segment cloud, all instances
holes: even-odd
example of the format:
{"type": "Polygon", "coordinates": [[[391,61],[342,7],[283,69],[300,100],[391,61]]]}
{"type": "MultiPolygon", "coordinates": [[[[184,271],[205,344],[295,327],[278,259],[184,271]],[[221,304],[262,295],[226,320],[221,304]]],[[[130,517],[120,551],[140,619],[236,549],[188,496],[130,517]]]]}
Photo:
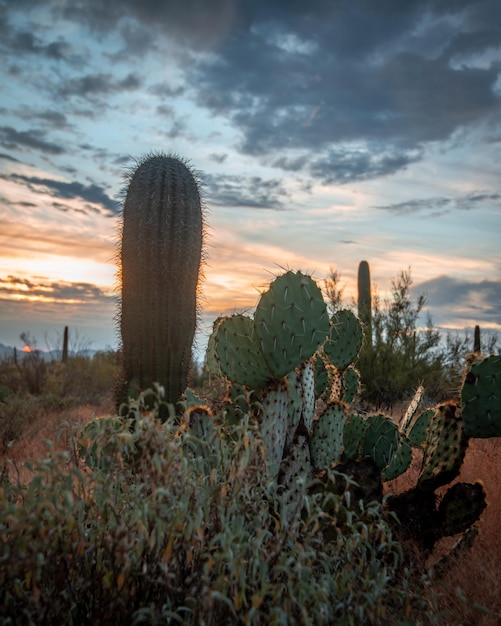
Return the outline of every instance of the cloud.
{"type": "Polygon", "coordinates": [[[407,167],[421,158],[421,154],[418,150],[410,151],[384,150],[378,151],[374,149],[356,150],[330,150],[326,157],[315,160],[309,164],[309,170],[314,177],[319,178],[326,184],[336,183],[338,184],[365,180],[387,176],[407,167]]]}
{"type": "MultiPolygon", "coordinates": [[[[45,5],[55,23],[60,19],[86,26],[101,37],[113,32],[121,37],[122,49],[104,53],[117,64],[126,59],[129,64],[166,54],[180,72],[148,85],[141,72],[131,72],[121,79],[108,72],[93,72],[59,83],[59,97],[80,97],[95,102],[96,98],[141,88],[161,98],[190,97],[213,115],[229,120],[241,138],[235,148],[281,170],[301,172],[322,182],[341,184],[393,175],[422,159],[427,143],[447,140],[458,131],[484,120],[500,120],[500,94],[497,84],[501,59],[499,54],[485,55],[501,47],[501,33],[491,25],[501,21],[501,5],[494,0],[454,3],[420,0],[411,3],[389,0],[382,5],[364,0],[354,3],[291,0],[287,4],[265,0],[213,0],[173,0],[166,2],[127,0],[82,0],[77,3],[65,0],[45,5]]],[[[28,52],[44,45],[25,28],[17,30],[17,45],[28,52]]],[[[12,16],[38,4],[33,0],[20,0],[5,11],[12,16]]],[[[172,139],[184,134],[184,122],[176,122],[167,136],[172,139]]],[[[164,102],[157,109],[158,115],[170,114],[164,102]]]]}
{"type": "Polygon", "coordinates": [[[0,145],[8,149],[15,150],[22,149],[26,147],[34,149],[52,155],[60,155],[65,153],[66,149],[61,145],[45,139],[47,135],[46,131],[39,129],[33,128],[27,131],[19,131],[12,127],[3,125],[0,129],[0,145]]]}
{"type": "Polygon", "coordinates": [[[501,327],[501,280],[484,280],[476,282],[458,279],[447,275],[443,275],[421,283],[412,289],[426,294],[428,303],[435,309],[446,309],[447,313],[442,313],[443,317],[466,321],[475,320],[479,324],[483,323],[501,327]]]}
{"type": "Polygon", "coordinates": [[[474,191],[461,197],[452,198],[446,197],[435,197],[414,199],[398,203],[387,205],[374,206],[373,208],[384,210],[399,215],[409,215],[425,211],[429,212],[428,216],[433,215],[437,216],[456,210],[473,210],[477,208],[485,208],[486,205],[493,205],[501,208],[501,193],[491,192],[474,191]]]}
{"type": "Polygon", "coordinates": [[[230,207],[244,207],[262,209],[271,209],[280,210],[285,208],[285,202],[288,198],[288,194],[281,181],[276,179],[266,180],[258,176],[250,177],[235,175],[204,175],[203,182],[207,197],[211,204],[230,207]]]}
{"type": "Polygon", "coordinates": [[[47,44],[31,32],[25,31],[20,31],[16,32],[10,29],[10,37],[8,37],[6,42],[11,50],[19,54],[26,54],[43,55],[52,60],[69,60],[71,53],[71,46],[62,38],[47,44]]]}
{"type": "MultiPolygon", "coordinates": [[[[493,62],[486,67],[452,66],[449,56],[460,47],[456,33],[469,32],[474,17],[488,21],[492,3],[482,2],[468,13],[450,8],[451,20],[437,4],[386,2],[384,7],[362,1],[342,10],[337,3],[312,2],[301,8],[294,2],[285,12],[272,3],[256,2],[238,36],[226,39],[218,53],[201,59],[191,77],[191,87],[198,93],[198,103],[218,115],[228,117],[243,134],[240,150],[258,157],[281,154],[274,165],[306,169],[323,180],[326,172],[321,163],[341,162],[340,174],[333,174],[333,182],[365,179],[394,173],[421,158],[423,147],[427,142],[446,140],[458,129],[490,116],[499,116],[499,97],[494,88],[499,72],[498,64],[493,62]],[[291,161],[289,151],[308,151],[310,158],[291,161]],[[361,143],[365,146],[366,154],[355,145],[361,143]]],[[[467,43],[470,55],[481,54],[494,40],[491,32],[475,30],[467,43]]],[[[501,19],[498,7],[494,13],[501,19]]]]}
{"type": "Polygon", "coordinates": [[[61,83],[58,89],[59,93],[62,97],[68,97],[75,96],[87,99],[91,99],[95,96],[102,96],[127,91],[131,91],[139,89],[143,83],[141,79],[136,73],[130,73],[122,79],[118,80],[111,73],[92,73],[70,80],[65,81],[61,83]]]}
{"type": "Polygon", "coordinates": [[[43,187],[47,189],[49,194],[57,198],[66,199],[79,198],[95,205],[100,205],[108,213],[115,215],[119,212],[119,206],[117,202],[111,198],[103,188],[94,183],[89,185],[85,185],[76,181],[68,182],[47,178],[43,178],[12,173],[11,175],[1,177],[16,181],[26,185],[33,191],[39,191],[38,187],[43,187]]]}
{"type": "Polygon", "coordinates": [[[5,278],[0,278],[0,299],[36,301],[46,301],[70,304],[78,304],[94,302],[108,302],[113,298],[98,286],[90,283],[82,282],[74,282],[74,283],[59,281],[54,282],[46,280],[33,278],[34,279],[28,279],[10,275],[5,278]]]}

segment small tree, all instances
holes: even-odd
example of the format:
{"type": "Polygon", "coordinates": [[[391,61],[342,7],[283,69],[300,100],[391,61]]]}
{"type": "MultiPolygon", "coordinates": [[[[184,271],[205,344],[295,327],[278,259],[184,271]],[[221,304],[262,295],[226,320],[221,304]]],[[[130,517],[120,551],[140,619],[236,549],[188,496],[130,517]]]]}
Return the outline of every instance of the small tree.
{"type": "Polygon", "coordinates": [[[343,294],[344,288],[339,286],[341,276],[339,270],[334,270],[331,266],[328,278],[324,280],[324,290],[326,298],[329,314],[332,315],[343,307],[343,294]]]}
{"type": "Polygon", "coordinates": [[[392,296],[382,303],[377,293],[373,295],[372,328],[372,346],[369,341],[364,343],[357,365],[361,373],[363,388],[362,396],[365,401],[378,407],[391,406],[397,402],[404,400],[410,391],[422,383],[431,395],[436,395],[439,391],[441,377],[436,374],[441,371],[443,356],[438,348],[440,341],[440,333],[434,329],[431,317],[427,315],[426,328],[422,329],[418,328],[418,320],[426,303],[425,294],[419,295],[416,302],[412,301],[410,290],[412,283],[411,270],[402,271],[392,282],[392,296]]]}

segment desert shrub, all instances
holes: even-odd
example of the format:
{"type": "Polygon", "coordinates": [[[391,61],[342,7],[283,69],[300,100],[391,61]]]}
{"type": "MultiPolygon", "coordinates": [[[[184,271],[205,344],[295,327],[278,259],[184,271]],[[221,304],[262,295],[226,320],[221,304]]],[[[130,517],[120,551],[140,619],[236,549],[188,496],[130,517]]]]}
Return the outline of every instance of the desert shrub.
{"type": "Polygon", "coordinates": [[[42,361],[33,353],[19,357],[17,366],[12,359],[0,362],[0,453],[13,441],[19,439],[26,431],[27,426],[39,418],[43,420],[48,414],[59,413],[81,405],[101,406],[109,401],[111,407],[116,374],[118,370],[115,352],[97,352],[93,358],[78,356],[72,357],[65,363],[58,361],[42,361]],[[43,385],[33,387],[33,381],[42,381],[36,372],[43,369],[43,385]],[[33,389],[37,389],[37,393],[32,393],[33,389]]]}
{"type": "Polygon", "coordinates": [[[79,449],[95,469],[89,470],[75,452],[48,455],[45,460],[32,464],[33,478],[24,486],[4,474],[0,497],[0,614],[3,623],[49,624],[341,624],[434,623],[432,607],[427,599],[428,578],[414,576],[404,564],[401,548],[384,519],[380,503],[369,504],[357,515],[340,495],[313,493],[305,484],[299,486],[294,506],[278,492],[274,481],[267,481],[261,442],[245,420],[228,435],[217,429],[210,445],[192,435],[171,416],[163,425],[151,415],[130,419],[106,418],[87,428],[79,440],[79,449]]]}

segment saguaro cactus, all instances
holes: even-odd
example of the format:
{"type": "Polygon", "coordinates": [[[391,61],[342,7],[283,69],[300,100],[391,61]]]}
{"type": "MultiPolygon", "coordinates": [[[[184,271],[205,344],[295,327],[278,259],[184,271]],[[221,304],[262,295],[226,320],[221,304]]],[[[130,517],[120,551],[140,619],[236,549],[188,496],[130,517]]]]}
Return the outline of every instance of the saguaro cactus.
{"type": "Polygon", "coordinates": [[[68,359],[68,341],[69,333],[68,326],[65,326],[64,329],[63,337],[62,354],[61,359],[63,363],[66,363],[68,359]]]}
{"type": "Polygon", "coordinates": [[[186,388],[196,325],[197,311],[196,301],[202,253],[203,224],[201,201],[198,184],[194,174],[184,162],[173,156],[162,154],[152,154],[141,160],[130,174],[124,203],[120,252],[121,307],[119,321],[122,341],[123,363],[123,378],[117,401],[122,401],[157,382],[165,388],[165,400],[176,403],[186,388]]]}
{"type": "Polygon", "coordinates": [[[371,288],[370,271],[368,262],[364,260],[360,262],[358,270],[358,315],[364,327],[364,333],[369,345],[372,343],[372,311],[371,288]]]}
{"type": "Polygon", "coordinates": [[[479,325],[475,325],[474,330],[474,339],[473,352],[478,353],[482,352],[481,351],[481,336],[480,327],[479,325]]]}

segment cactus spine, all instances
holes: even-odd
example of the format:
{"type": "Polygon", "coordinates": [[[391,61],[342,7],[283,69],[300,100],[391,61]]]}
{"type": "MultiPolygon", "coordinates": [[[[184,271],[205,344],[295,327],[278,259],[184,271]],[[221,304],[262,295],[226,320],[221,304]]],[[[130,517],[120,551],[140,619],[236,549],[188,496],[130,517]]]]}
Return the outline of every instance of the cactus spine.
{"type": "Polygon", "coordinates": [[[364,260],[359,263],[358,274],[358,316],[364,327],[364,333],[369,345],[372,345],[372,306],[371,289],[370,270],[368,262],[364,260]]]}
{"type": "Polygon", "coordinates": [[[176,403],[186,388],[197,317],[196,301],[202,254],[203,221],[199,187],[193,173],[184,162],[170,155],[152,154],[140,161],[129,177],[123,211],[121,246],[119,253],[121,291],[120,327],[123,357],[123,379],[117,400],[122,401],[157,382],[164,387],[166,401],[176,403]]]}

